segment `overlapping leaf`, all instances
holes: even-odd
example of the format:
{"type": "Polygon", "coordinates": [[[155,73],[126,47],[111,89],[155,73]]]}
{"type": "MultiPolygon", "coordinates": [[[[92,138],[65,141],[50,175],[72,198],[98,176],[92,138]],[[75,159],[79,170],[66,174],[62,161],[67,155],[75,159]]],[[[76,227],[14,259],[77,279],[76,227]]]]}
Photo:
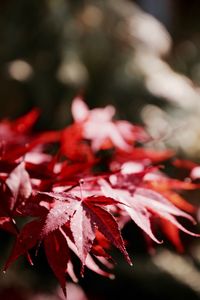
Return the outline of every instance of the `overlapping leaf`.
{"type": "Polygon", "coordinates": [[[174,245],[178,251],[183,252],[184,247],[179,234],[179,230],[194,236],[199,236],[181,224],[181,218],[194,222],[193,216],[196,212],[196,208],[185,200],[177,191],[199,189],[199,165],[187,161],[179,160],[173,161],[174,167],[184,167],[194,181],[172,178],[164,174],[164,169],[160,170],[158,163],[171,160],[173,152],[168,150],[158,151],[147,149],[143,146],[136,147],[136,142],[146,143],[150,138],[143,128],[134,125],[126,121],[118,121],[113,119],[115,112],[114,107],[110,106],[90,110],[79,96],[72,103],[72,112],[75,122],[62,130],[45,132],[34,135],[30,132],[40,114],[37,109],[15,121],[0,121],[0,135],[1,139],[0,148],[0,228],[16,235],[16,242],[5,265],[5,270],[22,254],[31,262],[29,250],[35,247],[38,251],[38,245],[43,244],[49,265],[60,283],[64,293],[66,294],[65,282],[67,274],[76,282],[77,276],[74,271],[72,255],[77,256],[81,262],[81,274],[84,275],[84,266],[103,276],[112,277],[109,269],[112,265],[109,250],[111,244],[121,251],[127,261],[131,264],[120,230],[132,219],[135,223],[148,237],[157,243],[161,243],[153,229],[152,224],[156,223],[165,235],[174,245]],[[26,218],[27,222],[21,230],[17,226],[16,217],[26,218]],[[51,144],[55,144],[53,149],[58,149],[56,153],[52,152],[51,144]],[[104,265],[108,272],[99,266],[98,262],[104,265]]]}

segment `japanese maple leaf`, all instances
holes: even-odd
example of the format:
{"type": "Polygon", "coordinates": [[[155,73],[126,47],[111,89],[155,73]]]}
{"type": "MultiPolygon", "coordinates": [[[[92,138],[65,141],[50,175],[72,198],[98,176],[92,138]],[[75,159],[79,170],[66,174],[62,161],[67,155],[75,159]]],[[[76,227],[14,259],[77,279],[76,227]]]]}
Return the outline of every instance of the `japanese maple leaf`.
{"type": "Polygon", "coordinates": [[[86,141],[83,141],[83,130],[82,125],[78,124],[80,123],[75,123],[70,126],[66,127],[62,132],[61,139],[61,153],[65,155],[68,158],[73,161],[84,161],[93,162],[94,160],[94,156],[90,146],[89,145],[86,141]]]}
{"type": "Polygon", "coordinates": [[[11,193],[9,189],[6,185],[5,182],[1,181],[0,184],[0,200],[1,198],[0,205],[0,229],[6,230],[8,232],[15,235],[16,234],[18,233],[15,220],[13,219],[13,215],[11,211],[10,210],[10,203],[11,193]]]}
{"type": "Polygon", "coordinates": [[[180,253],[183,253],[184,251],[184,247],[180,237],[179,229],[173,224],[169,221],[165,219],[160,219],[160,224],[161,228],[165,235],[171,243],[175,246],[176,250],[180,253]]]}
{"type": "Polygon", "coordinates": [[[19,118],[14,121],[10,122],[10,126],[12,130],[18,133],[23,134],[29,132],[35,124],[40,114],[40,110],[38,108],[34,108],[26,114],[19,118]]]}
{"type": "Polygon", "coordinates": [[[32,111],[20,118],[14,121],[6,120],[4,120],[0,121],[0,138],[1,142],[0,145],[0,153],[1,159],[5,155],[7,151],[13,151],[13,149],[17,147],[21,147],[26,144],[29,140],[30,138],[30,134],[29,134],[31,129],[35,123],[39,115],[39,111],[37,109],[33,109],[32,111]]]}
{"type": "MultiPolygon", "coordinates": [[[[106,277],[113,279],[114,278],[112,274],[100,268],[96,262],[94,260],[90,254],[88,254],[85,261],[85,266],[86,264],[87,268],[98,274],[103,276],[106,277]]],[[[69,238],[64,232],[64,234],[68,242],[69,248],[75,253],[77,257],[79,257],[78,250],[77,252],[77,247],[75,245],[69,238]]],[[[73,271],[73,269],[71,273],[71,265],[70,268],[70,276],[75,283],[76,281],[76,277],[74,277],[73,271]]],[[[69,268],[69,265],[68,266],[69,268]]],[[[106,266],[107,268],[107,265],[106,266]]],[[[82,273],[83,275],[83,272],[82,273]]]]}
{"type": "Polygon", "coordinates": [[[32,187],[30,177],[28,173],[25,168],[25,164],[26,163],[22,162],[11,172],[5,182],[9,188],[12,194],[12,199],[10,205],[10,210],[13,210],[19,198],[21,198],[21,201],[25,201],[31,195],[32,191],[32,187]]]}
{"type": "Polygon", "coordinates": [[[67,241],[62,233],[58,229],[57,231],[51,232],[44,238],[44,243],[45,251],[48,262],[54,273],[58,279],[61,286],[65,295],[66,295],[66,276],[68,264],[70,258],[69,254],[69,250],[68,246],[67,241]],[[64,254],[62,253],[65,252],[64,254]]]}
{"type": "Polygon", "coordinates": [[[182,190],[193,190],[199,188],[199,184],[196,184],[190,181],[184,181],[173,178],[170,178],[164,174],[165,173],[158,171],[160,172],[151,172],[147,173],[144,177],[144,186],[148,188],[152,189],[160,193],[172,203],[176,206],[185,211],[194,214],[197,210],[197,208],[193,205],[184,199],[181,195],[177,193],[177,191],[182,190]]]}
{"type": "Polygon", "coordinates": [[[117,162],[121,164],[128,162],[134,161],[136,162],[140,162],[144,164],[152,164],[159,163],[165,161],[170,158],[175,154],[172,150],[166,150],[160,151],[146,148],[142,147],[136,147],[129,151],[129,152],[118,149],[114,155],[113,154],[112,160],[117,162]]]}
{"type": "Polygon", "coordinates": [[[104,207],[108,205],[116,204],[116,201],[111,198],[103,196],[92,196],[84,198],[75,197],[69,193],[56,193],[52,192],[50,193],[43,193],[57,200],[56,201],[54,207],[50,210],[47,216],[46,224],[43,230],[44,234],[54,230],[63,225],[70,220],[70,229],[72,233],[74,241],[78,251],[80,259],[84,265],[86,257],[90,250],[92,246],[95,236],[94,232],[96,225],[100,232],[115,246],[124,254],[128,262],[131,263],[125,248],[124,243],[119,230],[118,225],[112,214],[107,211],[104,207]]]}
{"type": "Polygon", "coordinates": [[[148,235],[156,242],[159,243],[159,242],[153,233],[151,227],[151,220],[153,220],[152,212],[161,218],[166,220],[172,223],[178,228],[188,234],[195,236],[200,236],[188,230],[184,227],[177,221],[176,217],[183,217],[193,222],[195,221],[190,215],[184,212],[175,206],[171,203],[164,197],[160,194],[152,190],[145,188],[140,187],[136,188],[132,195],[128,190],[122,189],[112,188],[105,180],[101,180],[100,182],[102,189],[103,194],[108,197],[112,197],[112,198],[120,201],[126,205],[123,207],[127,212],[131,219],[148,235]]]}
{"type": "Polygon", "coordinates": [[[32,193],[32,186],[30,177],[28,173],[25,168],[25,164],[26,163],[22,162],[15,167],[8,175],[4,173],[5,179],[2,180],[0,190],[1,201],[0,208],[0,216],[1,220],[0,224],[0,228],[4,229],[12,233],[17,234],[19,231],[16,224],[14,217],[19,214],[18,210],[19,206],[25,208],[26,201],[31,197],[32,193]]]}
{"type": "Polygon", "coordinates": [[[90,216],[84,208],[84,206],[80,203],[71,219],[70,224],[70,228],[72,232],[74,240],[76,246],[78,251],[79,257],[81,260],[84,266],[85,262],[87,256],[90,251],[94,241],[95,237],[94,223],[91,222],[90,216]]]}
{"type": "Polygon", "coordinates": [[[153,188],[157,189],[157,188],[164,191],[167,190],[193,190],[199,188],[199,185],[191,182],[189,181],[184,181],[172,178],[170,178],[165,175],[160,173],[161,174],[148,174],[144,177],[144,181],[150,186],[153,188]]]}
{"type": "Polygon", "coordinates": [[[130,151],[131,149],[130,142],[133,142],[135,138],[134,134],[133,125],[126,121],[119,121],[113,122],[113,117],[115,114],[115,108],[112,106],[108,106],[104,108],[100,108],[89,110],[87,106],[80,97],[74,99],[72,106],[72,114],[75,122],[82,124],[83,130],[83,138],[90,140],[93,151],[97,151],[103,148],[109,148],[113,146],[126,151],[130,151]]]}
{"type": "Polygon", "coordinates": [[[198,164],[192,161],[184,159],[175,159],[172,163],[176,168],[185,169],[191,171],[193,168],[198,166],[198,164]]]}
{"type": "Polygon", "coordinates": [[[160,193],[164,196],[171,202],[180,208],[190,213],[194,213],[196,211],[195,207],[188,202],[175,191],[180,190],[191,190],[196,189],[200,186],[197,184],[195,184],[189,181],[182,181],[174,178],[170,178],[160,171],[158,167],[149,167],[145,165],[145,162],[133,161],[127,161],[121,165],[121,170],[116,177],[116,175],[110,176],[110,179],[113,185],[116,186],[126,188],[133,191],[135,187],[142,186],[156,191],[160,193]]]}
{"type": "MultiPolygon", "coordinates": [[[[7,269],[9,265],[21,255],[26,253],[31,248],[37,245],[39,241],[43,240],[46,254],[49,264],[57,277],[65,293],[65,274],[67,273],[68,263],[70,259],[68,252],[68,243],[74,252],[75,251],[82,262],[83,266],[85,265],[94,270],[105,275],[95,264],[89,254],[95,239],[95,228],[97,227],[102,234],[115,246],[124,254],[130,264],[130,260],[125,248],[124,243],[119,230],[117,222],[111,214],[104,207],[108,205],[111,205],[117,201],[104,196],[80,198],[74,196],[68,193],[51,193],[41,193],[41,196],[50,196],[55,201],[50,204],[48,213],[39,220],[35,220],[25,225],[18,237],[12,252],[6,264],[5,269],[7,269]],[[72,247],[74,243],[76,250],[72,247]],[[63,229],[69,227],[68,230],[63,229]]],[[[40,205],[46,205],[44,203],[40,205]]]]}
{"type": "MultiPolygon", "coordinates": [[[[38,116],[37,108],[25,116],[13,122],[7,121],[0,122],[0,135],[1,139],[0,148],[0,227],[16,235],[16,242],[6,263],[5,269],[21,255],[26,255],[29,259],[29,249],[36,247],[42,242],[49,265],[57,278],[66,295],[66,275],[77,281],[71,257],[74,253],[81,261],[81,272],[83,276],[84,266],[104,276],[111,277],[109,269],[111,265],[108,252],[111,245],[119,249],[129,263],[131,263],[120,231],[127,222],[132,219],[152,241],[159,242],[152,229],[152,223],[159,224],[162,230],[170,241],[175,245],[178,251],[183,251],[183,246],[180,239],[179,230],[198,237],[198,235],[186,229],[179,221],[179,217],[194,221],[190,214],[196,210],[181,197],[176,191],[194,189],[200,186],[196,183],[169,178],[155,165],[171,157],[173,153],[167,150],[159,152],[135,146],[134,141],[146,142],[149,138],[141,127],[133,125],[126,121],[113,121],[115,110],[113,106],[90,110],[79,96],[72,102],[72,112],[75,123],[59,131],[43,132],[35,135],[31,134],[31,130],[38,116]],[[31,220],[19,231],[15,220],[15,216],[23,218],[31,216],[31,220]],[[100,150],[114,148],[115,151],[107,151],[109,157],[105,159],[100,150]],[[56,143],[57,155],[52,155],[52,148],[48,145],[56,143]],[[105,174],[100,174],[96,172],[103,167],[105,174]],[[102,264],[109,272],[100,268],[102,264]]],[[[198,179],[200,173],[197,165],[180,162],[191,172],[192,179],[198,179]]]]}
{"type": "MultiPolygon", "coordinates": [[[[2,159],[6,161],[15,161],[20,158],[24,156],[26,154],[32,151],[33,151],[39,146],[60,141],[60,137],[61,133],[58,131],[47,131],[34,136],[29,136],[19,144],[15,145],[15,147],[10,147],[4,151],[3,156],[2,154],[2,159]]],[[[37,149],[36,152],[38,152],[37,149]]]]}
{"type": "Polygon", "coordinates": [[[9,265],[15,261],[20,255],[24,255],[30,249],[36,246],[40,243],[43,238],[45,251],[49,264],[53,271],[55,275],[58,279],[65,295],[66,295],[66,281],[65,276],[67,272],[67,267],[69,259],[68,246],[67,242],[65,238],[59,230],[57,230],[48,233],[48,235],[41,237],[41,233],[43,229],[44,223],[44,218],[39,220],[35,220],[28,223],[23,227],[20,233],[12,250],[11,254],[6,263],[4,269],[5,271],[9,266],[9,265]]]}
{"type": "MultiPolygon", "coordinates": [[[[134,160],[124,162],[126,157],[130,158],[129,154],[124,156],[123,164],[118,164],[118,167],[121,166],[121,171],[109,177],[113,187],[119,190],[119,192],[127,194],[127,190],[132,196],[137,194],[138,188],[145,188],[146,193],[150,196],[150,200],[155,197],[158,201],[158,198],[152,193],[156,192],[158,197],[160,194],[159,202],[162,198],[168,200],[168,202],[179,208],[182,212],[185,211],[194,214],[198,209],[188,202],[180,195],[175,191],[180,190],[196,189],[198,185],[191,182],[174,179],[168,177],[156,167],[148,167],[149,162],[134,160]],[[150,191],[152,191],[151,196],[150,195],[150,191]]],[[[134,201],[130,206],[134,206],[134,210],[127,207],[126,209],[130,216],[141,229],[142,229],[156,242],[155,235],[152,236],[151,224],[154,220],[152,213],[155,215],[159,215],[159,207],[153,209],[145,205],[142,201],[137,202],[134,197],[134,201]]],[[[176,218],[168,214],[160,216],[160,225],[163,232],[174,245],[179,252],[183,252],[183,246],[180,239],[179,229],[184,230],[184,228],[180,228],[180,223],[176,224],[176,218]]]]}
{"type": "Polygon", "coordinates": [[[3,140],[12,142],[12,140],[17,140],[17,138],[21,137],[29,132],[33,126],[38,118],[39,116],[39,111],[38,109],[34,109],[22,117],[21,117],[16,120],[12,121],[8,120],[2,120],[0,123],[0,135],[3,140]]]}

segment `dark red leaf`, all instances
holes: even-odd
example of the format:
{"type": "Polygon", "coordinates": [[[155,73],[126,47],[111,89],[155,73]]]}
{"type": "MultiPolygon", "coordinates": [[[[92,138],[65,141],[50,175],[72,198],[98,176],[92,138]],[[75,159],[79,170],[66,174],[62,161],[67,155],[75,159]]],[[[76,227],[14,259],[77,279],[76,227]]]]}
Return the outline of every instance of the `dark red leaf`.
{"type": "Polygon", "coordinates": [[[9,175],[6,181],[7,186],[8,186],[12,193],[12,197],[13,196],[10,209],[13,210],[16,205],[18,199],[20,196],[23,200],[24,201],[31,195],[32,191],[32,187],[29,175],[25,168],[25,165],[23,161],[22,163],[17,166],[9,175]]]}
{"type": "Polygon", "coordinates": [[[115,205],[120,202],[110,197],[102,196],[89,196],[91,197],[87,197],[84,201],[87,201],[89,203],[101,206],[114,205],[115,205]]]}
{"type": "Polygon", "coordinates": [[[66,279],[67,267],[69,259],[69,252],[68,245],[66,239],[62,233],[58,230],[55,231],[50,233],[44,238],[44,243],[45,251],[47,258],[48,262],[54,273],[58,279],[63,291],[66,297],[66,279]]]}
{"type": "Polygon", "coordinates": [[[28,252],[27,251],[35,246],[40,239],[41,238],[40,236],[42,229],[44,225],[42,221],[35,220],[25,225],[18,236],[16,242],[8,259],[5,265],[4,270],[6,270],[19,256],[23,255],[28,252]]]}
{"type": "Polygon", "coordinates": [[[176,158],[173,162],[173,165],[177,168],[185,169],[190,170],[194,169],[193,168],[198,166],[198,164],[189,160],[177,159],[176,158]]]}
{"type": "Polygon", "coordinates": [[[68,158],[73,161],[77,161],[93,162],[94,160],[94,156],[88,144],[83,139],[82,131],[83,129],[81,124],[74,124],[62,130],[61,141],[61,153],[65,155],[68,158]]]}
{"type": "Polygon", "coordinates": [[[39,134],[33,138],[29,139],[24,145],[21,145],[15,148],[13,148],[6,152],[4,156],[3,157],[4,160],[9,161],[14,161],[19,158],[23,156],[34,148],[39,145],[43,145],[45,144],[58,142],[60,139],[60,132],[58,131],[51,131],[47,132],[44,132],[40,134],[39,134]]]}
{"type": "Polygon", "coordinates": [[[184,251],[184,248],[180,238],[179,229],[173,224],[165,219],[163,221],[162,219],[160,220],[162,229],[165,234],[171,243],[175,246],[177,251],[181,253],[185,252],[184,251]]]}
{"type": "Polygon", "coordinates": [[[11,128],[15,131],[21,134],[27,133],[30,130],[37,120],[40,114],[40,110],[35,108],[25,115],[19,118],[11,123],[11,128]]]}
{"type": "Polygon", "coordinates": [[[16,235],[18,233],[16,228],[14,219],[13,219],[10,217],[0,217],[0,229],[7,231],[12,234],[16,235]]]}
{"type": "Polygon", "coordinates": [[[86,258],[91,249],[94,239],[95,239],[94,226],[93,222],[91,222],[90,217],[90,216],[84,209],[80,202],[79,205],[71,219],[70,226],[70,228],[72,232],[74,240],[74,242],[77,248],[80,260],[82,261],[82,265],[84,266],[86,258]]]}
{"type": "Polygon", "coordinates": [[[83,204],[86,210],[90,216],[92,221],[94,225],[96,224],[99,230],[109,241],[123,253],[127,261],[130,265],[132,265],[131,261],[127,252],[125,248],[124,242],[121,236],[121,234],[117,223],[113,216],[107,211],[100,207],[96,205],[92,205],[87,202],[84,202],[83,204]]]}

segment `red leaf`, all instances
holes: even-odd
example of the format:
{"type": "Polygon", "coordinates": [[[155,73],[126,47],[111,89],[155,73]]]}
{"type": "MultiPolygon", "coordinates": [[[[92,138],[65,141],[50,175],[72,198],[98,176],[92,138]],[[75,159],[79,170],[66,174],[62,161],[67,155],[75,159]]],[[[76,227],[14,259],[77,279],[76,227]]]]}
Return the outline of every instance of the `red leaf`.
{"type": "Polygon", "coordinates": [[[180,216],[190,220],[190,221],[194,222],[194,221],[193,217],[186,213],[181,210],[168,201],[167,199],[160,194],[152,190],[144,188],[137,188],[133,196],[134,201],[138,202],[151,210],[152,210],[158,214],[160,214],[163,212],[168,214],[168,213],[176,216],[180,216]]]}
{"type": "Polygon", "coordinates": [[[37,120],[40,114],[40,110],[35,108],[25,115],[19,118],[11,123],[11,128],[15,131],[21,134],[27,133],[30,130],[37,120]]]}
{"type": "Polygon", "coordinates": [[[156,214],[165,219],[169,221],[181,230],[188,234],[195,236],[200,236],[199,234],[196,234],[188,230],[179,223],[174,216],[179,216],[188,219],[194,223],[195,223],[194,219],[188,214],[184,212],[178,208],[168,201],[168,200],[158,193],[148,189],[138,188],[135,193],[133,199],[134,197],[134,201],[136,201],[143,205],[150,210],[151,210],[156,214]]]}
{"type": "Polygon", "coordinates": [[[30,178],[28,172],[26,171],[24,162],[23,162],[17,166],[9,175],[6,181],[7,186],[8,186],[12,193],[13,197],[13,198],[10,209],[11,209],[12,211],[15,206],[18,199],[18,197],[22,197],[23,201],[24,200],[31,196],[32,190],[32,188],[30,178]]]}
{"type": "MultiPolygon", "coordinates": [[[[185,228],[179,221],[179,216],[194,221],[192,217],[184,211],[194,213],[195,209],[173,190],[185,190],[196,189],[200,184],[168,178],[153,164],[168,159],[174,154],[170,151],[157,151],[133,147],[136,141],[145,142],[150,139],[143,129],[126,121],[114,121],[115,108],[110,106],[90,110],[79,96],[72,103],[72,113],[76,123],[59,131],[44,132],[34,135],[30,134],[30,130],[38,117],[38,111],[34,110],[25,116],[13,122],[6,121],[0,122],[0,227],[16,234],[16,241],[11,254],[6,263],[5,269],[22,254],[29,256],[27,251],[43,240],[46,254],[49,264],[59,281],[65,294],[65,277],[67,273],[76,281],[76,276],[69,255],[69,249],[75,253],[82,262],[82,275],[84,266],[104,276],[111,277],[110,273],[103,270],[97,265],[98,261],[105,267],[110,267],[110,256],[106,253],[112,244],[123,253],[127,261],[131,264],[120,230],[131,219],[154,241],[160,243],[153,233],[151,226],[152,222],[159,224],[166,235],[179,251],[183,250],[179,234],[179,229],[193,236],[199,236],[185,228]],[[38,217],[39,219],[26,224],[19,233],[14,217],[21,217],[22,221],[26,217],[38,217]],[[111,152],[98,150],[114,148],[111,152]],[[57,155],[50,154],[55,148],[57,155]],[[52,143],[56,143],[54,147],[47,148],[52,143]],[[91,255],[96,256],[94,261],[91,255]]],[[[180,166],[192,171],[191,176],[195,179],[199,178],[199,167],[187,161],[179,161],[180,166]]]]}
{"type": "Polygon", "coordinates": [[[189,160],[177,159],[173,161],[173,164],[175,167],[189,170],[192,170],[193,168],[198,166],[198,164],[191,161],[189,160]]]}
{"type": "Polygon", "coordinates": [[[152,231],[151,227],[151,223],[150,221],[151,215],[145,207],[145,206],[141,204],[138,202],[136,203],[128,192],[128,191],[117,189],[112,189],[107,182],[102,180],[101,182],[102,186],[102,190],[105,195],[108,196],[112,197],[117,200],[121,200],[119,201],[124,204],[123,208],[128,214],[131,218],[136,224],[139,227],[157,243],[161,243],[155,236],[152,231]]]}
{"type": "Polygon", "coordinates": [[[15,244],[11,254],[8,259],[5,265],[4,270],[5,270],[20,256],[26,253],[30,249],[35,246],[38,241],[40,240],[40,236],[43,225],[43,222],[36,220],[33,221],[25,225],[18,236],[15,244]]]}
{"type": "Polygon", "coordinates": [[[4,160],[9,161],[14,161],[19,158],[23,156],[34,148],[39,145],[43,145],[45,144],[58,142],[60,139],[60,132],[58,131],[50,131],[48,132],[44,132],[40,134],[39,134],[33,138],[29,138],[29,140],[25,143],[27,144],[19,145],[18,147],[10,149],[11,150],[7,151],[3,157],[4,160]]]}
{"type": "MultiPolygon", "coordinates": [[[[100,275],[113,279],[113,274],[111,274],[101,269],[95,262],[90,254],[88,254],[86,258],[85,264],[87,267],[88,268],[93,271],[100,275]]],[[[68,244],[70,249],[79,257],[76,246],[74,244],[71,240],[67,237],[68,244]]]]}
{"type": "Polygon", "coordinates": [[[149,160],[149,163],[159,163],[166,160],[170,158],[174,155],[174,152],[170,150],[161,151],[157,151],[140,147],[132,149],[130,152],[120,151],[119,149],[116,153],[116,154],[113,159],[120,163],[123,163],[129,161],[136,161],[149,160]]]}
{"type": "Polygon", "coordinates": [[[172,191],[165,191],[167,192],[162,192],[162,195],[165,197],[172,203],[176,206],[185,211],[192,214],[198,209],[192,205],[192,204],[188,202],[180,195],[172,191]]]}
{"type": "MultiPolygon", "coordinates": [[[[74,178],[78,179],[77,178],[77,174],[83,174],[84,177],[84,173],[88,172],[94,164],[95,161],[94,160],[90,162],[86,161],[87,162],[77,162],[73,163],[65,162],[64,163],[61,168],[61,170],[59,176],[59,181],[61,184],[63,179],[67,180],[67,179],[71,180],[74,178]]],[[[79,157],[80,159],[80,156],[79,157]]]]}
{"type": "Polygon", "coordinates": [[[125,248],[124,242],[121,236],[119,228],[117,223],[113,216],[107,211],[100,207],[96,205],[92,205],[88,202],[86,200],[83,204],[86,210],[90,216],[93,223],[96,224],[99,230],[109,241],[123,253],[127,261],[130,265],[132,265],[131,261],[125,248]]]}
{"type": "Polygon", "coordinates": [[[147,180],[148,185],[156,189],[158,188],[160,191],[163,190],[191,190],[199,188],[199,185],[188,181],[183,181],[175,179],[160,177],[160,178],[153,180],[149,180],[145,178],[145,180],[147,180]]]}
{"type": "Polygon", "coordinates": [[[63,291],[66,297],[66,275],[69,258],[69,252],[68,245],[66,239],[62,233],[58,230],[55,231],[50,233],[44,238],[44,243],[45,251],[47,258],[49,264],[59,281],[63,291]]]}
{"type": "Polygon", "coordinates": [[[83,266],[84,266],[86,258],[91,249],[93,242],[95,238],[94,228],[94,224],[92,223],[88,214],[83,208],[81,204],[81,202],[71,219],[70,226],[73,235],[74,241],[78,251],[79,257],[82,262],[83,266]]]}
{"type": "Polygon", "coordinates": [[[65,202],[63,201],[55,201],[46,218],[45,224],[43,229],[42,232],[42,236],[44,236],[57,229],[63,225],[68,222],[75,212],[80,202],[74,199],[70,199],[70,200],[65,202]]]}
{"type": "Polygon", "coordinates": [[[111,259],[110,255],[107,253],[106,252],[102,246],[96,243],[96,244],[94,243],[92,247],[92,253],[96,256],[105,257],[107,259],[111,259]]]}
{"type": "Polygon", "coordinates": [[[97,151],[101,149],[105,144],[109,144],[112,148],[112,145],[117,148],[122,149],[126,151],[131,151],[131,146],[127,143],[134,140],[133,125],[126,121],[113,122],[112,119],[115,113],[115,108],[112,106],[108,106],[104,108],[100,108],[89,110],[87,106],[79,96],[73,100],[72,106],[72,110],[73,116],[77,124],[81,124],[82,130],[82,138],[86,139],[91,141],[91,146],[93,151],[97,151]]]}
{"type": "Polygon", "coordinates": [[[179,229],[173,224],[165,219],[161,220],[161,226],[163,231],[167,237],[172,243],[176,248],[178,252],[182,253],[184,252],[184,248],[180,238],[179,229]]]}
{"type": "Polygon", "coordinates": [[[89,203],[101,206],[114,205],[115,205],[120,202],[110,197],[102,196],[89,196],[91,197],[87,197],[87,203],[89,203]]]}
{"type": "Polygon", "coordinates": [[[151,237],[154,241],[159,242],[155,237],[151,230],[150,219],[151,215],[149,214],[152,212],[161,217],[169,221],[181,230],[188,234],[195,236],[200,236],[192,232],[183,227],[176,219],[174,216],[183,217],[193,222],[195,221],[191,216],[178,208],[171,203],[164,197],[160,194],[152,190],[144,188],[137,188],[132,196],[128,191],[120,189],[112,189],[107,182],[101,180],[102,190],[105,195],[121,201],[123,203],[128,205],[123,207],[128,213],[135,223],[151,237]]]}
{"type": "Polygon", "coordinates": [[[84,140],[83,142],[83,136],[82,132],[83,128],[82,129],[82,124],[74,124],[62,130],[61,141],[61,153],[65,155],[68,158],[73,161],[92,162],[94,161],[94,157],[90,147],[89,146],[84,140]]]}
{"type": "Polygon", "coordinates": [[[12,222],[11,217],[0,217],[0,229],[2,229],[9,232],[10,233],[16,235],[17,233],[17,231],[15,225],[12,223],[16,221],[13,220],[12,222]]]}

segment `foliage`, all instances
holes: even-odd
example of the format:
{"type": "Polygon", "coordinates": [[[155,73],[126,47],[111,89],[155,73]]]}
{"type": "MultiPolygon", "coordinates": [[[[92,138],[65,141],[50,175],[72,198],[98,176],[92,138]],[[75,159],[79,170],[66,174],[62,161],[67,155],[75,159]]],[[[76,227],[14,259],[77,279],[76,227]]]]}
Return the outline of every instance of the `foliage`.
{"type": "Polygon", "coordinates": [[[159,165],[174,155],[171,151],[155,151],[144,147],[151,139],[144,129],[125,121],[120,121],[113,119],[116,110],[111,106],[90,110],[80,97],[76,97],[72,104],[73,124],[59,131],[51,131],[33,134],[32,129],[39,115],[39,111],[35,109],[16,121],[3,120],[0,124],[1,147],[0,174],[0,191],[1,195],[0,212],[0,228],[7,231],[15,236],[16,240],[11,253],[5,265],[4,271],[21,255],[25,255],[30,263],[33,264],[29,250],[35,248],[37,253],[41,244],[43,244],[48,262],[66,295],[66,275],[76,282],[77,276],[74,270],[74,256],[78,257],[81,263],[81,275],[83,276],[86,267],[101,275],[112,278],[111,268],[113,264],[110,252],[111,244],[120,250],[129,264],[132,264],[121,233],[124,226],[131,220],[141,229],[149,242],[162,243],[154,228],[160,227],[163,232],[174,245],[178,251],[183,252],[183,247],[179,234],[179,230],[194,236],[199,236],[183,226],[179,217],[195,222],[193,216],[197,209],[184,200],[176,191],[196,189],[199,185],[190,181],[181,181],[167,176],[159,165]],[[20,218],[26,220],[29,219],[20,231],[16,221],[20,218]]]}

